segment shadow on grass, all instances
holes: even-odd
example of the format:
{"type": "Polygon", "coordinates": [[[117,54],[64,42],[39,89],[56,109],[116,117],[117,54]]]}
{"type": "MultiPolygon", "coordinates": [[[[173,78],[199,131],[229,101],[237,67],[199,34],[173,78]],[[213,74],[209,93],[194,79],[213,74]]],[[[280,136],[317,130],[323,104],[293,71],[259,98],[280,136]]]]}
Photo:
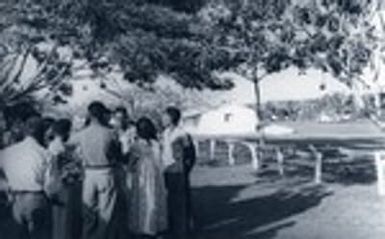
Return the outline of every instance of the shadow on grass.
{"type": "Polygon", "coordinates": [[[325,175],[325,181],[339,183],[348,186],[354,184],[372,184],[376,182],[376,171],[375,167],[374,158],[371,152],[367,152],[357,151],[352,155],[333,162],[334,161],[327,160],[324,167],[325,175]]]}
{"type": "Polygon", "coordinates": [[[324,198],[332,194],[326,191],[323,187],[311,186],[294,187],[258,197],[239,201],[233,201],[246,186],[226,186],[222,187],[205,187],[194,189],[194,203],[197,231],[195,237],[197,239],[221,239],[262,238],[273,238],[279,230],[289,227],[294,226],[294,222],[283,222],[281,221],[289,218],[289,217],[303,213],[320,204],[324,198]],[[269,229],[261,230],[262,227],[269,227],[269,229]]]}
{"type": "MultiPolygon", "coordinates": [[[[337,183],[347,186],[355,184],[371,184],[375,183],[376,179],[375,169],[373,157],[368,149],[367,143],[363,146],[357,142],[347,141],[345,147],[326,146],[320,149],[323,154],[323,181],[330,183],[337,183]],[[346,154],[346,150],[351,153],[346,154]]],[[[315,161],[308,150],[298,149],[294,152],[286,153],[284,167],[286,177],[302,177],[313,181],[314,175],[314,170],[315,161]]],[[[215,168],[220,167],[228,167],[227,150],[227,146],[220,142],[217,144],[216,156],[214,160],[208,160],[208,142],[201,144],[203,151],[202,155],[207,157],[200,157],[199,165],[215,168]]],[[[279,180],[280,176],[278,170],[277,162],[274,155],[267,155],[261,162],[261,170],[257,173],[258,178],[274,178],[279,180]]],[[[236,165],[245,165],[250,163],[250,156],[248,150],[237,145],[235,152],[236,165]]]]}
{"type": "MultiPolygon", "coordinates": [[[[347,156],[335,157],[330,156],[324,158],[322,165],[322,180],[327,183],[331,183],[340,184],[345,186],[349,186],[357,184],[366,185],[372,184],[376,182],[376,173],[373,156],[369,155],[358,155],[354,157],[345,157],[347,156]]],[[[298,157],[294,158],[291,158],[285,161],[284,166],[284,178],[279,173],[276,161],[262,166],[260,171],[255,175],[260,179],[265,180],[279,180],[295,178],[300,178],[307,179],[310,181],[314,181],[315,169],[315,160],[312,158],[304,158],[298,157]]]]}

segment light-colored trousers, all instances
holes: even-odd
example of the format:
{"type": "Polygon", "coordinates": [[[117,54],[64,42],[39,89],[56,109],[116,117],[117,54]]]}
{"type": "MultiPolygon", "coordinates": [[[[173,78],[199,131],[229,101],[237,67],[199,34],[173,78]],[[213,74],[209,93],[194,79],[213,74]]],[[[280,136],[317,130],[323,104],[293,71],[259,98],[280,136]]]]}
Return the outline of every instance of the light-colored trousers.
{"type": "Polygon", "coordinates": [[[117,191],[114,172],[114,169],[85,169],[85,177],[83,183],[83,190],[82,197],[84,210],[83,215],[83,239],[108,239],[110,234],[113,233],[112,219],[117,199],[117,191]]]}

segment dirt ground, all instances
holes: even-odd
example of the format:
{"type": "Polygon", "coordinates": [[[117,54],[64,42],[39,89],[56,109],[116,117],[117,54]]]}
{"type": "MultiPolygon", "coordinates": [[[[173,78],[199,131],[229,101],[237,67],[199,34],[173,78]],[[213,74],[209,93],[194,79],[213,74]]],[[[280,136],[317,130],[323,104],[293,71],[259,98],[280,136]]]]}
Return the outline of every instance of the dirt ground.
{"type": "Polygon", "coordinates": [[[194,203],[196,223],[196,239],[230,239],[247,238],[270,239],[339,239],[343,238],[356,239],[383,239],[385,235],[385,199],[377,196],[375,181],[360,183],[344,183],[334,182],[316,186],[312,183],[311,178],[291,176],[282,178],[273,174],[269,176],[257,177],[248,166],[224,167],[206,167],[195,168],[192,179],[194,187],[194,203]]]}

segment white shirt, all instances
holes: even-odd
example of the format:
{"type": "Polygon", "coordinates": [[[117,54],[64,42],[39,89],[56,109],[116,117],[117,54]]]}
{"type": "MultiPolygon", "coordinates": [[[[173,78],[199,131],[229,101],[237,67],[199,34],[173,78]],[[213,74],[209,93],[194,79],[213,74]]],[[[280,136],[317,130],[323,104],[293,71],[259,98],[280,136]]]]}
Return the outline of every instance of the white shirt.
{"type": "Polygon", "coordinates": [[[127,130],[119,132],[119,140],[122,148],[122,152],[123,154],[127,154],[129,151],[130,146],[132,145],[135,140],[135,138],[136,132],[134,127],[129,127],[127,130]]]}
{"type": "Polygon", "coordinates": [[[178,127],[165,129],[162,136],[162,159],[164,167],[166,168],[171,165],[175,163],[175,160],[173,156],[172,143],[178,138],[187,134],[183,128],[179,126],[178,127]]]}
{"type": "Polygon", "coordinates": [[[44,188],[44,180],[49,161],[50,155],[46,149],[36,142],[36,140],[31,137],[27,137],[22,141],[5,149],[0,156],[3,161],[3,167],[10,189],[16,191],[42,191],[44,188]]]}

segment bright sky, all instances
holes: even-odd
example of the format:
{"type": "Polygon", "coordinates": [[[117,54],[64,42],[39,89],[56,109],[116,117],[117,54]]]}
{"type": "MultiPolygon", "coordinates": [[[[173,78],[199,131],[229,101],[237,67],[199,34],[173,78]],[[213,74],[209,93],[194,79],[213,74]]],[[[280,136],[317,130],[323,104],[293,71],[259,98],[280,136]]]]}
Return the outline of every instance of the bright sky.
{"type": "MultiPolygon", "coordinates": [[[[349,89],[344,85],[338,81],[327,75],[314,70],[309,70],[306,75],[299,75],[297,69],[289,69],[289,70],[276,74],[274,74],[264,79],[261,83],[261,99],[263,102],[270,101],[293,100],[297,100],[321,97],[323,94],[327,93],[340,92],[349,93],[349,89]],[[321,92],[320,88],[321,83],[326,85],[326,90],[321,92]]],[[[255,102],[255,97],[253,88],[253,84],[249,81],[233,74],[229,74],[236,81],[236,86],[229,94],[233,102],[241,103],[248,103],[255,102]]]]}

